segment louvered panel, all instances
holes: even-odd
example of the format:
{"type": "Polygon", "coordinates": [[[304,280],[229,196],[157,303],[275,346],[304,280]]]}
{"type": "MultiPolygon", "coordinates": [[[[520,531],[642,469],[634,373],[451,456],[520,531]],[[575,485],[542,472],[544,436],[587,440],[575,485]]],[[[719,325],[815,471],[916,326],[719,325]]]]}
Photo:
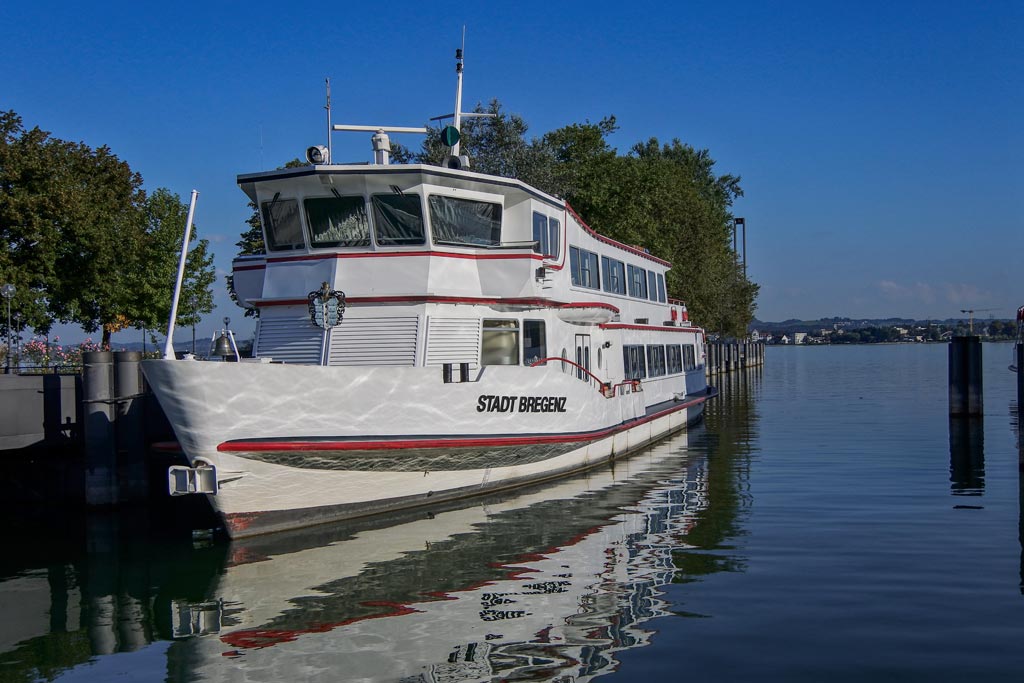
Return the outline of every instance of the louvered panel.
{"type": "Polygon", "coordinates": [[[430,317],[427,344],[427,365],[440,365],[444,363],[460,363],[467,362],[474,366],[479,364],[480,342],[480,320],[473,318],[444,318],[430,317]]]}
{"type": "Polygon", "coordinates": [[[339,365],[415,366],[419,316],[406,317],[345,318],[342,324],[332,330],[330,336],[329,365],[339,365]]]}
{"type": "Polygon", "coordinates": [[[276,361],[287,363],[317,365],[321,363],[324,333],[320,328],[314,327],[307,316],[299,317],[273,318],[261,318],[259,325],[256,353],[261,357],[269,357],[276,361]]]}

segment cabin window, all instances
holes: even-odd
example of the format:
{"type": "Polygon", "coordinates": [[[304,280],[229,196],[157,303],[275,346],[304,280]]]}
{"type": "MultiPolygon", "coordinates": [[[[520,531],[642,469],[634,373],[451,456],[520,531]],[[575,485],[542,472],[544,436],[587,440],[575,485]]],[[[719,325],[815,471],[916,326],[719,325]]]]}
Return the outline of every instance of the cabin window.
{"type": "Polygon", "coordinates": [[[604,291],[619,294],[626,294],[626,285],[625,266],[623,262],[606,256],[601,256],[603,284],[604,291]]]}
{"type": "Polygon", "coordinates": [[[283,200],[276,198],[262,204],[262,216],[266,234],[268,249],[272,251],[303,249],[305,245],[303,238],[297,199],[287,199],[283,200]]]}
{"type": "Polygon", "coordinates": [[[693,344],[682,345],[683,361],[684,369],[687,371],[695,369],[697,366],[696,362],[695,349],[693,344]]]}
{"type": "Polygon", "coordinates": [[[545,322],[541,320],[524,320],[523,325],[523,351],[524,365],[531,365],[547,357],[546,344],[546,335],[545,322]]]}
{"type": "Polygon", "coordinates": [[[535,243],[533,248],[534,252],[544,255],[550,254],[550,234],[548,228],[548,218],[544,214],[537,212],[533,212],[533,240],[535,243]]]}
{"type": "Polygon", "coordinates": [[[681,349],[680,345],[676,344],[666,345],[666,356],[667,370],[668,374],[676,374],[683,372],[683,365],[681,349]]]}
{"type": "Polygon", "coordinates": [[[552,260],[558,260],[560,253],[560,245],[561,241],[560,226],[560,220],[553,218],[548,218],[549,238],[549,244],[547,253],[552,260]]]}
{"type": "Polygon", "coordinates": [[[636,298],[647,299],[648,297],[647,287],[648,283],[646,270],[636,266],[628,265],[628,275],[629,295],[636,298]]]}
{"type": "Polygon", "coordinates": [[[575,247],[570,247],[570,265],[572,284],[578,286],[594,289],[600,289],[600,277],[598,269],[598,255],[594,253],[575,247]]]}
{"type": "Polygon", "coordinates": [[[361,247],[370,245],[369,222],[366,210],[365,199],[361,196],[334,196],[336,197],[306,198],[304,202],[311,246],[315,248],[342,247],[361,247]]]}
{"type": "Polygon", "coordinates": [[[518,321],[503,319],[490,320],[484,319],[482,328],[481,365],[519,365],[519,328],[518,321]]]}
{"type": "Polygon", "coordinates": [[[643,379],[647,376],[646,370],[644,345],[623,345],[624,371],[624,375],[625,379],[643,379]]]}
{"type": "Polygon", "coordinates": [[[501,224],[502,208],[501,204],[439,195],[431,195],[428,200],[434,243],[476,246],[496,246],[501,244],[501,224]]]}
{"type": "Polygon", "coordinates": [[[662,345],[647,345],[647,363],[649,376],[652,377],[664,376],[666,373],[666,368],[665,347],[662,345]]]}
{"type": "Polygon", "coordinates": [[[648,290],[649,300],[658,301],[657,274],[653,271],[648,271],[648,290]]]}
{"type": "Polygon", "coordinates": [[[425,243],[422,207],[419,195],[411,194],[380,194],[372,196],[375,234],[376,242],[381,245],[419,245],[425,243]]]}

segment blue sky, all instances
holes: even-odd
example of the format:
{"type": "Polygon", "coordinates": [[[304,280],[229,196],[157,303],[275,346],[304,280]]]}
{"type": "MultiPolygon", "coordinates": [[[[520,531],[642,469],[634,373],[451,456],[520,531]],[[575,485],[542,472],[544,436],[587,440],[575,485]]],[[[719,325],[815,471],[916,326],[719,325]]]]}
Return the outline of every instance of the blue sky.
{"type": "MultiPolygon", "coordinates": [[[[0,105],[59,137],[107,146],[143,175],[147,188],[168,187],[186,200],[192,187],[200,191],[196,221],[201,235],[213,241],[217,267],[226,274],[248,211],[235,175],[275,167],[325,139],[324,77],[332,78],[334,122],[420,126],[428,117],[452,111],[454,97],[453,51],[467,25],[465,107],[496,97],[530,124],[532,134],[614,113],[621,127],[611,141],[622,151],[651,136],[709,149],[719,172],[740,175],[746,195],[734,208],[747,222],[749,275],[762,286],[757,315],[764,320],[826,316],[947,318],[966,308],[997,310],[983,314],[1009,318],[1024,299],[1024,171],[1019,161],[1024,151],[1024,2],[701,3],[307,3],[56,3],[44,1],[6,5],[0,105]]],[[[243,337],[253,329],[218,286],[219,307],[198,329],[207,338],[225,314],[243,337]]],[[[334,134],[335,160],[369,159],[368,135],[334,134]]],[[[419,146],[416,136],[396,136],[403,144],[419,146]]],[[[139,334],[129,331],[114,338],[130,342],[139,334]]]]}

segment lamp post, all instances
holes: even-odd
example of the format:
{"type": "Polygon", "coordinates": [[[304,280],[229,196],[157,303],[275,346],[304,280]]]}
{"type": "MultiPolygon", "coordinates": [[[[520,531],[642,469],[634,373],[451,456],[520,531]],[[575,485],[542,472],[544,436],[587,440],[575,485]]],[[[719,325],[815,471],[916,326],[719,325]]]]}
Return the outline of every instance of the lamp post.
{"type": "Polygon", "coordinates": [[[195,356],[196,350],[196,338],[195,334],[198,299],[195,295],[192,295],[189,300],[190,308],[191,306],[192,328],[192,355],[195,356]]]}
{"type": "Polygon", "coordinates": [[[6,299],[7,305],[7,344],[6,363],[5,374],[10,374],[11,370],[11,358],[12,352],[11,345],[11,301],[16,291],[15,286],[9,283],[5,283],[0,289],[0,293],[6,299]]]}

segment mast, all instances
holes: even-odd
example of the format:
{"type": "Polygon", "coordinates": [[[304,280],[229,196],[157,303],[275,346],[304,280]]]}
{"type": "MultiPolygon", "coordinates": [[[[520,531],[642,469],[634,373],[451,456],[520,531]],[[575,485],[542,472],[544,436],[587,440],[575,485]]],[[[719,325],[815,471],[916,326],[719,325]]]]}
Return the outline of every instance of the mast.
{"type": "Polygon", "coordinates": [[[328,158],[328,163],[332,163],[333,158],[332,149],[332,135],[331,104],[330,77],[326,79],[326,98],[327,124],[328,158]]]}
{"type": "MultiPolygon", "coordinates": [[[[461,112],[463,81],[463,72],[464,66],[463,59],[465,40],[465,25],[463,31],[462,47],[456,50],[456,62],[457,84],[456,100],[454,111],[454,126],[461,134],[461,112]]],[[[458,140],[452,147],[451,155],[455,157],[459,156],[460,146],[458,140]]]]}

